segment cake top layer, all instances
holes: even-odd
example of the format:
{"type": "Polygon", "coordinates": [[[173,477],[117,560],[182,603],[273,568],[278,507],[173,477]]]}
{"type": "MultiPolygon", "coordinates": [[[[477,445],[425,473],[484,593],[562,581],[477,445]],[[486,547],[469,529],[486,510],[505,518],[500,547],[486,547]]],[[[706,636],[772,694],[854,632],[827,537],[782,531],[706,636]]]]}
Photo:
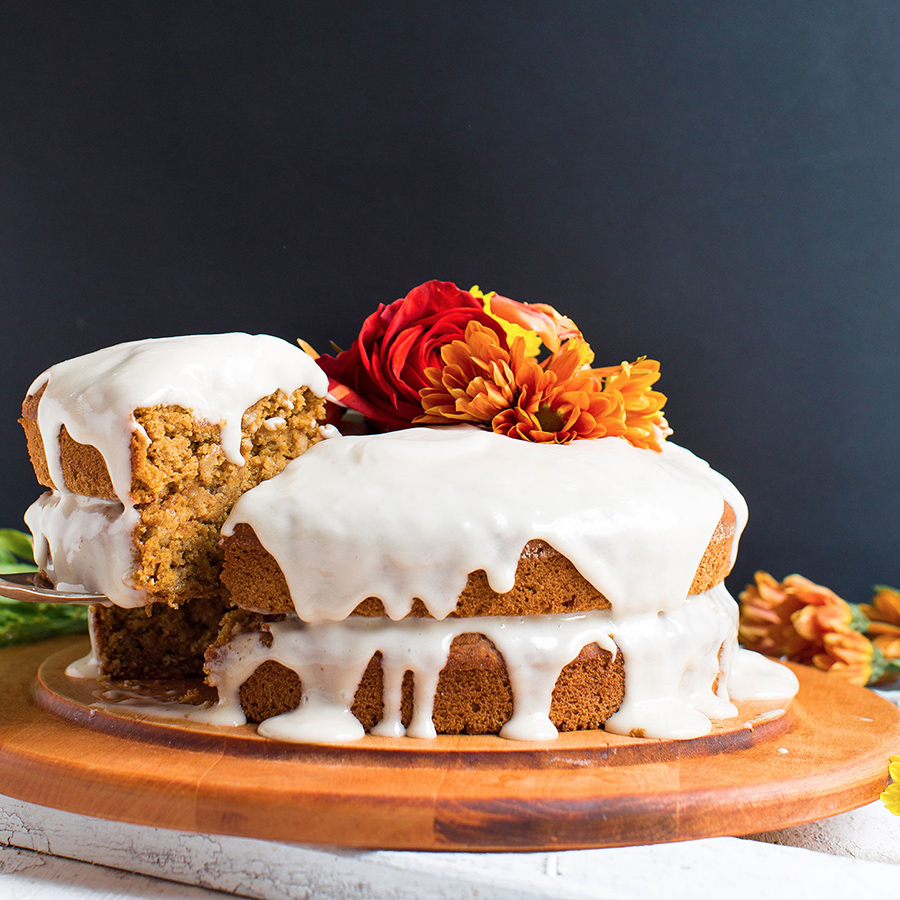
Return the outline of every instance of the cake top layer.
{"type": "Polygon", "coordinates": [[[192,410],[196,418],[221,425],[222,446],[228,460],[241,465],[241,422],[243,412],[256,401],[280,389],[288,396],[299,387],[307,387],[320,396],[327,395],[327,378],[313,359],[298,347],[274,336],[233,333],[150,339],[119,344],[54,365],[35,379],[28,391],[30,396],[44,388],[38,409],[38,421],[51,477],[58,487],[64,484],[57,438],[63,425],[75,441],[95,446],[106,461],[116,496],[127,504],[131,487],[130,436],[140,428],[133,416],[134,409],[158,406],[178,406],[192,410]]]}
{"type": "Polygon", "coordinates": [[[277,476],[242,496],[222,530],[227,537],[238,523],[247,523],[281,567],[300,618],[311,623],[344,619],[365,597],[379,597],[391,619],[403,618],[419,597],[434,617],[443,618],[453,611],[469,573],[483,568],[494,591],[511,590],[520,554],[527,541],[541,538],[567,557],[593,586],[610,600],[614,615],[654,614],[683,604],[699,562],[728,501],[737,516],[733,556],[747,516],[744,500],[729,481],[689,452],[667,441],[661,452],[634,447],[621,437],[557,445],[519,441],[468,426],[415,429],[321,442],[277,476]]]}

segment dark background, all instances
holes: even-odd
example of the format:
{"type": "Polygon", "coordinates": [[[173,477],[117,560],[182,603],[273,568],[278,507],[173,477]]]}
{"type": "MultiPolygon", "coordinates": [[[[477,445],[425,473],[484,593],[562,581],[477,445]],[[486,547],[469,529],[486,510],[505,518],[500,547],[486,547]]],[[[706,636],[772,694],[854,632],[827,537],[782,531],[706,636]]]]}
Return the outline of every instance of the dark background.
{"type": "Polygon", "coordinates": [[[737,591],[758,567],[782,577],[796,570],[854,600],[866,600],[873,582],[900,583],[897,488],[900,213],[900,2],[525,2],[487,3],[121,3],[0,5],[0,460],[0,526],[15,526],[38,492],[15,419],[29,382],[48,365],[119,341],[180,333],[243,330],[348,346],[367,313],[432,277],[495,290],[522,301],[550,303],[576,320],[604,365],[645,354],[660,359],[674,437],[731,478],[747,496],[752,516],[730,586],[737,591]]]}

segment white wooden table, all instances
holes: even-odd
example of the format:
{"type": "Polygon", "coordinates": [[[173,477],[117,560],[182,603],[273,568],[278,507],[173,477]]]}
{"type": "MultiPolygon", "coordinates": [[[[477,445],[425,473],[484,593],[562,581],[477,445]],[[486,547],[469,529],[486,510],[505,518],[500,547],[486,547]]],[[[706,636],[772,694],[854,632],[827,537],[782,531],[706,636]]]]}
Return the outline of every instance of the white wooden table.
{"type": "Polygon", "coordinates": [[[832,818],[747,839],[721,838],[632,848],[514,854],[424,853],[387,851],[353,851],[185,833],[98,820],[0,797],[0,897],[12,900],[98,900],[145,897],[213,898],[234,895],[261,898],[645,898],[897,898],[900,894],[900,822],[878,802],[832,818]]]}

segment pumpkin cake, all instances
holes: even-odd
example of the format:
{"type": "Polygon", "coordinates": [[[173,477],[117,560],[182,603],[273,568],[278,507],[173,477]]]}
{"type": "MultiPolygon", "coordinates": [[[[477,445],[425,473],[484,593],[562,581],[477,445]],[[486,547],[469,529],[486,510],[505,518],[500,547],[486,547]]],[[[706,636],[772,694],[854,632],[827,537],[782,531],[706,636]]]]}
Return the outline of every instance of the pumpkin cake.
{"type": "Polygon", "coordinates": [[[349,739],[367,730],[377,734],[428,737],[438,733],[497,733],[513,739],[548,740],[560,730],[606,728],[654,737],[690,737],[708,732],[711,720],[736,714],[729,698],[745,690],[737,663],[736,606],[721,582],[731,567],[746,517],[745,503],[731,484],[690,453],[670,443],[659,453],[618,440],[539,446],[469,427],[412,429],[321,443],[275,478],[240,498],[223,529],[225,552],[223,580],[239,610],[226,616],[226,629],[207,654],[208,679],[219,689],[220,701],[273,737],[308,741],[349,739]]]}
{"type": "Polygon", "coordinates": [[[708,733],[712,721],[737,714],[732,700],[761,696],[753,679],[763,671],[766,697],[789,698],[798,686],[790,671],[737,648],[737,606],[724,587],[746,520],[746,504],[731,482],[670,440],[652,359],[592,370],[593,353],[572,321],[544,304],[531,305],[431,281],[368,318],[351,350],[320,359],[274,337],[240,334],[164,338],[118,345],[51,367],[30,385],[21,417],[37,479],[49,489],[26,513],[40,570],[58,587],[104,594],[109,603],[91,609],[92,658],[70,666],[71,674],[133,679],[184,678],[203,672],[220,697],[214,709],[177,712],[219,724],[255,722],[264,736],[291,741],[330,742],[375,735],[495,734],[513,740],[551,740],[560,731],[596,729],[656,738],[688,738],[708,733]],[[370,426],[342,436],[325,422],[325,397],[365,418],[370,426]]]}

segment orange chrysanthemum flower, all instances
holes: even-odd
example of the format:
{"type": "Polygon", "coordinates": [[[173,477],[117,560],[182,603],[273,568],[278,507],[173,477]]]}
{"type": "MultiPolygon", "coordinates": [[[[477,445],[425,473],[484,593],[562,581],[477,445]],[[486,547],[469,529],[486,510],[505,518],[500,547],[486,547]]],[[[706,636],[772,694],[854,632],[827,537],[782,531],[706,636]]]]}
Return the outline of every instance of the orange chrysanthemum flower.
{"type": "Polygon", "coordinates": [[[502,346],[498,334],[473,320],[467,325],[463,340],[452,341],[442,348],[441,355],[444,367],[428,367],[424,373],[429,386],[419,391],[424,414],[413,419],[413,424],[446,424],[447,420],[489,424],[498,413],[514,404],[518,395],[518,371],[525,365],[525,345],[522,339],[514,339],[509,350],[502,346]]]}
{"type": "Polygon", "coordinates": [[[871,621],[866,631],[869,636],[874,636],[873,642],[888,660],[900,659],[900,591],[890,587],[881,586],[877,588],[871,604],[862,604],[860,608],[871,621]]]}
{"type": "Polygon", "coordinates": [[[756,572],[755,585],[748,585],[741,595],[739,635],[742,643],[749,649],[834,672],[854,683],[865,685],[880,678],[885,670],[885,663],[881,653],[861,631],[865,619],[854,612],[854,608],[828,588],[814,583],[799,575],[790,575],[780,583],[766,572],[756,572]]]}
{"type": "Polygon", "coordinates": [[[463,340],[452,341],[441,350],[443,368],[432,367],[424,370],[429,386],[420,391],[424,414],[414,419],[414,424],[437,424],[460,421],[489,425],[498,433],[530,441],[564,443],[577,439],[623,435],[625,430],[623,398],[616,392],[601,392],[593,379],[573,377],[593,356],[587,343],[575,338],[568,339],[543,365],[527,357],[525,341],[517,336],[507,350],[496,333],[474,321],[468,323],[463,340]]]}
{"type": "Polygon", "coordinates": [[[589,377],[589,371],[585,369],[593,359],[593,351],[587,343],[577,338],[572,338],[565,341],[558,350],[540,364],[545,371],[553,372],[558,381],[566,381],[577,375],[581,377],[589,377]]]}
{"type": "Polygon", "coordinates": [[[658,375],[658,364],[653,363],[647,371],[628,364],[610,370],[612,379],[606,384],[588,368],[594,353],[584,340],[574,335],[559,343],[557,350],[541,363],[529,355],[526,338],[507,336],[508,347],[501,335],[476,320],[468,323],[462,340],[453,340],[441,348],[442,367],[428,367],[423,373],[428,386],[419,391],[423,414],[412,419],[414,424],[446,424],[450,422],[468,422],[489,426],[498,434],[541,443],[567,443],[573,440],[615,436],[628,437],[639,446],[647,446],[651,430],[640,423],[655,415],[655,422],[665,424],[661,416],[657,415],[662,395],[648,389],[658,375]],[[630,402],[633,420],[629,426],[627,406],[630,402]],[[620,384],[627,392],[627,398],[615,385],[620,384]]]}
{"type": "Polygon", "coordinates": [[[871,679],[875,652],[872,642],[858,632],[848,629],[841,631],[834,631],[823,636],[823,652],[813,655],[812,662],[816,667],[825,671],[833,671],[855,684],[865,686],[871,679]]]}
{"type": "Polygon", "coordinates": [[[520,439],[543,443],[568,443],[575,439],[589,439],[611,436],[623,436],[625,432],[624,411],[621,394],[598,392],[592,378],[574,378],[559,380],[555,372],[532,363],[521,372],[520,395],[515,406],[500,413],[493,420],[492,427],[495,432],[520,439]]]}
{"type": "Polygon", "coordinates": [[[622,395],[625,409],[626,430],[625,437],[635,446],[661,451],[660,441],[664,438],[669,427],[661,411],[667,400],[666,395],[650,389],[660,377],[660,362],[642,357],[633,363],[623,362],[618,366],[589,370],[586,374],[603,379],[604,390],[617,391],[622,395]]]}
{"type": "Polygon", "coordinates": [[[814,642],[822,641],[826,634],[850,629],[852,618],[852,611],[850,605],[828,588],[814,583],[797,574],[788,576],[782,584],[791,595],[804,604],[803,608],[794,613],[791,618],[794,626],[798,633],[807,640],[814,642]]]}
{"type": "Polygon", "coordinates": [[[749,649],[771,656],[784,656],[796,661],[805,662],[809,660],[814,650],[809,641],[797,633],[791,618],[804,607],[805,603],[767,572],[759,571],[755,573],[755,583],[747,586],[739,595],[740,605],[739,637],[742,644],[749,649]]]}

